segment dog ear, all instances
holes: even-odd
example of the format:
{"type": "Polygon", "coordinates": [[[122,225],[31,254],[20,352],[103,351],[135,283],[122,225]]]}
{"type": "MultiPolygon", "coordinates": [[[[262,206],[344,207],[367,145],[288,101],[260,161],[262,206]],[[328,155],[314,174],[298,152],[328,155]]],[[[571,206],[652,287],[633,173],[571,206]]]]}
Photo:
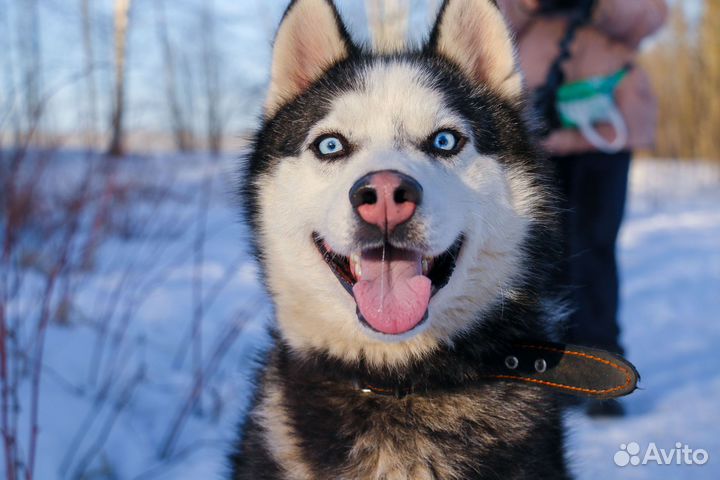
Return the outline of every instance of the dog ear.
{"type": "Polygon", "coordinates": [[[477,82],[488,86],[503,96],[512,98],[521,94],[523,90],[523,79],[517,65],[512,37],[501,12],[495,0],[444,0],[429,40],[428,49],[442,56],[458,66],[468,77],[477,82]]]}
{"type": "Polygon", "coordinates": [[[355,48],[332,0],[293,0],[285,12],[276,36],[274,44],[270,86],[266,103],[266,117],[270,117],[285,103],[291,100],[323,75],[331,66],[347,58],[355,48]]]}

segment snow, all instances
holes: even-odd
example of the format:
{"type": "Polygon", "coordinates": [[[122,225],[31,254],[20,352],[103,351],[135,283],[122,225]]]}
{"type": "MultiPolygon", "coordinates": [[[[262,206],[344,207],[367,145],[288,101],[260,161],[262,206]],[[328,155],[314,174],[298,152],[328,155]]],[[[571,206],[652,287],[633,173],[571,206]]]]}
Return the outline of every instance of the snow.
{"type": "Polygon", "coordinates": [[[621,320],[627,353],[642,374],[641,389],[623,401],[630,414],[623,420],[593,421],[577,413],[569,416],[571,454],[581,479],[669,479],[673,478],[716,479],[720,477],[720,358],[717,351],[720,334],[720,197],[718,170],[704,164],[688,165],[675,162],[635,162],[631,181],[632,192],[626,221],[621,233],[622,297],[621,320]],[[676,443],[707,451],[710,459],[706,465],[648,465],[617,467],[612,460],[621,444],[638,443],[643,453],[651,442],[666,450],[674,448],[676,443]]]}
{"type": "MultiPolygon", "coordinates": [[[[102,246],[91,274],[78,274],[68,323],[51,325],[47,334],[40,398],[39,445],[35,478],[45,480],[73,478],[85,471],[87,478],[211,478],[221,472],[236,424],[251,395],[252,357],[268,343],[265,322],[269,315],[269,303],[258,283],[257,266],[245,247],[245,229],[238,219],[233,196],[236,160],[228,158],[213,162],[203,157],[123,157],[115,183],[127,182],[137,191],[160,189],[161,195],[140,195],[117,207],[124,234],[108,239],[102,246]],[[201,364],[206,370],[202,399],[181,425],[177,441],[162,459],[161,449],[192,389],[194,375],[191,327],[196,311],[194,280],[202,278],[201,364]],[[195,271],[197,225],[206,225],[201,266],[195,271]],[[201,197],[207,184],[211,188],[207,206],[201,197]],[[217,367],[212,366],[215,352],[221,356],[217,367]],[[106,321],[108,336],[100,328],[106,321]]],[[[47,196],[76,189],[84,156],[63,151],[57,158],[42,183],[47,196]]],[[[14,318],[35,319],[40,289],[33,287],[34,272],[28,271],[18,299],[8,305],[11,324],[14,318]]],[[[23,456],[27,455],[29,381],[20,385],[21,412],[19,426],[23,456]]],[[[43,240],[24,239],[25,248],[43,248],[43,240]]],[[[21,329],[31,344],[32,323],[28,320],[21,329]]]]}
{"type": "MultiPolygon", "coordinates": [[[[199,157],[129,158],[122,171],[134,175],[141,167],[145,177],[171,185],[172,195],[165,195],[153,211],[147,204],[138,210],[153,212],[146,228],[127,238],[111,239],[102,251],[96,269],[78,288],[69,323],[49,328],[41,388],[39,448],[36,479],[72,479],[74,474],[84,470],[90,478],[139,479],[222,478],[226,455],[252,391],[255,358],[268,343],[265,326],[270,313],[267,299],[257,279],[257,267],[247,251],[245,229],[238,219],[233,196],[235,159],[227,158],[214,163],[199,157]],[[208,365],[219,343],[238,334],[216,368],[209,368],[200,405],[193,408],[164,459],[160,453],[169,431],[193,387],[192,348],[187,344],[195,311],[193,283],[197,277],[193,249],[202,190],[210,180],[211,189],[207,210],[203,268],[203,296],[207,301],[202,317],[202,365],[208,365]],[[101,356],[95,355],[101,317],[110,315],[110,334],[101,356]],[[158,174],[172,161],[173,176],[158,174]],[[107,304],[118,294],[120,299],[114,311],[107,304]],[[177,361],[184,345],[188,353],[177,361]]],[[[621,420],[592,421],[576,411],[568,415],[569,453],[578,478],[715,479],[720,473],[720,356],[715,352],[720,342],[720,209],[720,179],[716,168],[697,163],[638,161],[634,165],[628,215],[621,235],[623,339],[630,357],[642,374],[641,390],[624,400],[630,415],[621,420]],[[653,441],[658,448],[673,449],[676,442],[709,452],[709,462],[704,466],[656,465],[617,467],[612,460],[620,445],[635,441],[644,449],[653,441]]],[[[26,408],[20,418],[21,432],[28,421],[26,408]]],[[[27,399],[26,384],[20,396],[27,399]]]]}

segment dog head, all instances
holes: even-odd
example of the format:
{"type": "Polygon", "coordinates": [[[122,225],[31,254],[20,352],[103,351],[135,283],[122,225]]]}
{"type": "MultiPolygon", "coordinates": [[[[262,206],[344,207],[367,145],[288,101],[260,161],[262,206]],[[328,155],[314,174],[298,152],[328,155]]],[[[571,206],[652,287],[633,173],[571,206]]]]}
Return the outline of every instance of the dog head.
{"type": "Polygon", "coordinates": [[[371,364],[393,365],[417,358],[470,329],[525,276],[521,265],[532,226],[541,222],[545,200],[535,172],[536,154],[525,122],[523,81],[517,69],[512,41],[500,12],[492,0],[445,0],[426,46],[420,49],[389,53],[367,51],[353,43],[331,0],[294,0],[286,11],[275,41],[270,86],[263,125],[257,132],[245,172],[244,197],[268,288],[273,296],[281,334],[293,348],[318,350],[348,360],[363,358],[371,364]]]}

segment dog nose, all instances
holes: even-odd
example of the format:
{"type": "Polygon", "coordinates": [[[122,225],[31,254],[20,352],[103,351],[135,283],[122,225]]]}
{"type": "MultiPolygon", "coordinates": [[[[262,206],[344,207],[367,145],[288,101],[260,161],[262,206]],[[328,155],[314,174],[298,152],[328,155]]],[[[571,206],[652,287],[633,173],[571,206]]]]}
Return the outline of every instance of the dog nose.
{"type": "Polygon", "coordinates": [[[359,179],[351,188],[349,194],[351,204],[358,214],[365,222],[378,226],[383,231],[391,232],[398,226],[410,220],[414,214],[416,207],[421,204],[423,193],[422,187],[416,180],[409,176],[396,171],[386,170],[387,171],[372,172],[359,179]]]}

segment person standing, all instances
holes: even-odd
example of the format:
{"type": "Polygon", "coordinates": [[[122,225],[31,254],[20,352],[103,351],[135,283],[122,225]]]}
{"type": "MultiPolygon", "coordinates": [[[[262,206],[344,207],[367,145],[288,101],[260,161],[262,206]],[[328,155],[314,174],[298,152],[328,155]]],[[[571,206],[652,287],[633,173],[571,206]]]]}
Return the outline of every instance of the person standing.
{"type": "MultiPolygon", "coordinates": [[[[652,146],[655,139],[657,107],[647,74],[634,64],[640,43],[663,25],[667,15],[667,6],[663,0],[497,0],[516,36],[519,59],[529,91],[534,92],[535,104],[547,125],[544,145],[556,170],[557,186],[561,194],[562,222],[565,253],[558,282],[569,287],[573,311],[569,319],[566,341],[598,347],[623,354],[617,317],[619,299],[619,282],[616,255],[616,242],[625,207],[629,167],[633,150],[652,146]]],[[[624,414],[622,404],[614,402],[591,402],[587,412],[594,416],[615,416],[624,414]]]]}

